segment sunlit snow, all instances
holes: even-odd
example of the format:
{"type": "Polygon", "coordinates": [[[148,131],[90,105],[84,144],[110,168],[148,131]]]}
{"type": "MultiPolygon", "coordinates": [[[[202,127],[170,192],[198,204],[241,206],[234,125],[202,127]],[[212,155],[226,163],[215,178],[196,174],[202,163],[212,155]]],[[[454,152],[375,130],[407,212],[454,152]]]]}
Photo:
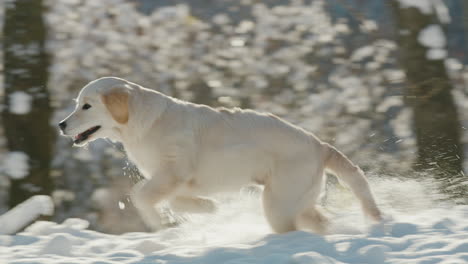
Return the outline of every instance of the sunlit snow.
{"type": "Polygon", "coordinates": [[[448,53],[446,49],[436,48],[432,48],[428,50],[426,54],[427,59],[432,60],[439,60],[444,59],[447,57],[448,53]]]}
{"type": "Polygon", "coordinates": [[[54,206],[52,200],[49,196],[41,195],[37,195],[30,198],[17,206],[6,213],[0,216],[0,235],[13,234],[19,231],[37,218],[42,215],[51,215],[54,210],[54,206]]]}
{"type": "Polygon", "coordinates": [[[444,35],[443,31],[440,25],[432,24],[421,30],[418,36],[418,40],[420,44],[426,47],[431,48],[442,48],[446,46],[446,39],[444,35]]]}
{"type": "Polygon", "coordinates": [[[432,14],[433,10],[433,1],[431,0],[398,0],[400,4],[401,7],[406,8],[414,7],[419,9],[421,13],[426,14],[432,14]]]}
{"type": "Polygon", "coordinates": [[[96,261],[103,263],[201,263],[205,264],[232,263],[256,264],[261,263],[277,264],[296,263],[300,264],[321,263],[465,263],[468,259],[468,224],[465,220],[468,214],[468,206],[445,206],[435,201],[437,197],[431,194],[431,183],[417,182],[415,180],[375,180],[371,184],[386,215],[387,220],[383,224],[372,226],[365,223],[357,204],[348,190],[341,188],[331,188],[325,206],[332,222],[331,235],[321,236],[301,231],[282,234],[272,234],[263,216],[259,194],[245,191],[237,195],[219,197],[220,207],[216,214],[200,215],[188,215],[185,222],[178,226],[155,233],[127,233],[119,236],[105,234],[87,229],[89,223],[85,220],[71,218],[60,224],[41,221],[35,223],[19,234],[12,236],[0,236],[2,260],[9,262],[48,263],[89,263],[96,261]]]}
{"type": "Polygon", "coordinates": [[[10,94],[9,97],[10,101],[9,106],[9,110],[11,113],[20,114],[26,114],[30,112],[32,107],[31,102],[32,104],[32,96],[26,93],[21,91],[17,91],[10,94]]]}
{"type": "Polygon", "coordinates": [[[14,151],[8,153],[3,161],[3,162],[2,166],[5,173],[13,179],[19,179],[23,178],[28,175],[29,167],[29,163],[28,165],[29,158],[26,153],[19,151],[14,151]]]}

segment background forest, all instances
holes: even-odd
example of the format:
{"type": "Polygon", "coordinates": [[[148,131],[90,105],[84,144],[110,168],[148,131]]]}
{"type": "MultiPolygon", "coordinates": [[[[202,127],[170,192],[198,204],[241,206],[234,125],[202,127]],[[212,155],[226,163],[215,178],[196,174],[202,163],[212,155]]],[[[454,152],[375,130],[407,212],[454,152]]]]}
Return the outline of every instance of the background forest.
{"type": "MultiPolygon", "coordinates": [[[[202,0],[180,1],[122,0],[6,0],[0,2],[0,103],[0,214],[35,194],[47,194],[53,198],[56,213],[49,219],[59,222],[72,216],[89,220],[92,228],[113,233],[145,230],[127,196],[128,188],[139,180],[138,171],[126,161],[122,146],[103,140],[95,141],[86,148],[72,148],[72,140],[58,136],[57,124],[74,108],[73,98],[87,82],[103,76],[117,76],[182,99],[213,106],[240,107],[271,112],[307,129],[340,149],[364,169],[371,179],[401,181],[409,179],[442,202],[466,205],[468,179],[463,172],[468,165],[465,145],[468,140],[468,2],[455,0],[312,0],[308,1],[202,0]]],[[[395,186],[394,195],[404,191],[395,186]]]]}

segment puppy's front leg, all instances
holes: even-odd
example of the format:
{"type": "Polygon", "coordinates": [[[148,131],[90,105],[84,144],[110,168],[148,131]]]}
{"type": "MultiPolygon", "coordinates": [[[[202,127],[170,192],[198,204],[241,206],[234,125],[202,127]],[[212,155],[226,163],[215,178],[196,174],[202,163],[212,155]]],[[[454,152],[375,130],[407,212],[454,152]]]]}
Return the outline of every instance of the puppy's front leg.
{"type": "Polygon", "coordinates": [[[215,201],[207,198],[197,197],[179,196],[175,196],[170,202],[171,209],[177,212],[198,213],[213,213],[216,209],[216,205],[215,201]]]}
{"type": "Polygon", "coordinates": [[[162,228],[161,218],[153,206],[165,199],[170,198],[177,190],[180,187],[187,183],[193,170],[193,158],[190,154],[195,153],[191,150],[191,143],[176,138],[172,141],[168,141],[160,150],[160,153],[164,153],[157,162],[159,165],[157,170],[151,172],[151,179],[147,181],[137,185],[134,189],[132,197],[133,202],[138,210],[145,224],[154,230],[158,230],[162,228]]]}
{"type": "Polygon", "coordinates": [[[156,204],[167,198],[181,185],[181,181],[172,177],[153,176],[150,180],[141,182],[135,186],[132,192],[132,201],[137,209],[145,224],[154,231],[162,229],[162,224],[161,217],[155,208],[156,204]]]}

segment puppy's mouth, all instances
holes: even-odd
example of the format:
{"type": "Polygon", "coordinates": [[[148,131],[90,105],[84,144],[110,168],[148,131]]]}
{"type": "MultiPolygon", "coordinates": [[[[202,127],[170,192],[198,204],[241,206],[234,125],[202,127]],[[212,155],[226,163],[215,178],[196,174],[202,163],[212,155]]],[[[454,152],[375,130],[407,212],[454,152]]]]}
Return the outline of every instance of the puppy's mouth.
{"type": "Polygon", "coordinates": [[[101,127],[102,126],[95,126],[79,134],[74,137],[74,142],[75,144],[79,144],[86,140],[93,134],[98,131],[101,127]]]}

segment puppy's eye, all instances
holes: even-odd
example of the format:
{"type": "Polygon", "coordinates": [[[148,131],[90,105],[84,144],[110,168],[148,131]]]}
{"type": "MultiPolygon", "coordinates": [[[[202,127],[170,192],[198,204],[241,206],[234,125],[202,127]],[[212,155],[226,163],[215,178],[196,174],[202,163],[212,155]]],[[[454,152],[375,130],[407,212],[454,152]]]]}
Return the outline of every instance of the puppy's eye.
{"type": "Polygon", "coordinates": [[[86,103],[87,104],[84,104],[82,108],[83,110],[87,110],[87,109],[91,108],[91,105],[86,103]]]}

